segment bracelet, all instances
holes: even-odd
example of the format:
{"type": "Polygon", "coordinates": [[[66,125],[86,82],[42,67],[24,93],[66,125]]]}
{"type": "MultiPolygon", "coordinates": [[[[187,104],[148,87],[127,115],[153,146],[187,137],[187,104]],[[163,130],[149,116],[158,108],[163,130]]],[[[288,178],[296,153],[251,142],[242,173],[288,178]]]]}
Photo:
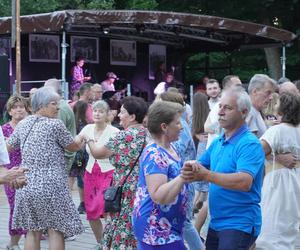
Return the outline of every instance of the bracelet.
{"type": "Polygon", "coordinates": [[[94,139],[89,139],[85,142],[88,144],[90,142],[94,142],[94,139]]]}

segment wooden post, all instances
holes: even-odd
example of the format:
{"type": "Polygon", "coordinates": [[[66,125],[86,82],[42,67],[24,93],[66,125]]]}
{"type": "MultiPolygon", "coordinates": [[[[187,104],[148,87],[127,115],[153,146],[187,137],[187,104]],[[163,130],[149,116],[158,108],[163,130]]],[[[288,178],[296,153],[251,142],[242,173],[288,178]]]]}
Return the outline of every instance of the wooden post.
{"type": "Polygon", "coordinates": [[[16,93],[20,95],[21,93],[21,49],[20,30],[20,0],[15,0],[16,18],[16,93]]]}

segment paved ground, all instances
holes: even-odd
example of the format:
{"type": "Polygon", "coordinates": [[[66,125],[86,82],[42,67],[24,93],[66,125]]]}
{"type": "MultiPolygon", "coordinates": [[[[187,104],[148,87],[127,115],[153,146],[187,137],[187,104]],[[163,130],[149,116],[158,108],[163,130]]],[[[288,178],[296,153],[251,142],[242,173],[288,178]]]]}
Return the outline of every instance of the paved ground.
{"type": "MultiPolygon", "coordinates": [[[[92,248],[95,244],[95,240],[93,236],[92,232],[86,219],[84,214],[80,216],[86,229],[84,233],[80,235],[73,241],[66,241],[66,250],[88,250],[92,248]]],[[[0,186],[0,250],[5,250],[6,245],[9,240],[9,236],[7,226],[8,228],[8,221],[9,209],[6,197],[4,193],[3,186],[0,186]]],[[[72,196],[77,207],[79,203],[79,199],[77,191],[73,191],[72,196]]],[[[46,250],[48,245],[47,239],[41,242],[42,250],[46,250]]],[[[299,234],[297,247],[295,248],[300,250],[300,234],[299,234]]],[[[21,239],[20,244],[21,249],[23,249],[24,243],[24,239],[21,239]]]]}
{"type": "MultiPolygon", "coordinates": [[[[0,250],[5,250],[6,246],[9,241],[8,226],[8,221],[9,209],[5,194],[2,186],[0,186],[0,250]]],[[[66,250],[88,250],[92,248],[95,244],[95,240],[93,234],[85,217],[85,215],[80,215],[86,229],[84,233],[78,236],[74,241],[70,241],[66,242],[66,250]]],[[[73,193],[73,200],[78,207],[79,202],[79,198],[77,193],[75,190],[73,193]]],[[[41,244],[42,246],[42,250],[48,249],[48,242],[44,239],[41,244]]],[[[20,244],[21,249],[23,249],[24,239],[21,239],[20,244]]]]}

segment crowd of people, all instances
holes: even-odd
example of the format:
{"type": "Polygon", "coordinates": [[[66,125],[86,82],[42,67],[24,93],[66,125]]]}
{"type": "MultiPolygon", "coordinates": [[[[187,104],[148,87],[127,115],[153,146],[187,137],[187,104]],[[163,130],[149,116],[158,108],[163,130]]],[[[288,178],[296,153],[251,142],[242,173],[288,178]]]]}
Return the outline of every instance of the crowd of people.
{"type": "Polygon", "coordinates": [[[11,96],[5,106],[9,119],[0,130],[0,166],[0,184],[4,184],[10,209],[8,230],[10,235],[6,250],[19,250],[19,239],[25,234],[25,250],[39,250],[41,238],[48,238],[50,250],[65,250],[65,241],[82,233],[84,228],[79,214],[85,213],[95,238],[95,249],[129,249],[148,250],[152,249],[229,250],[255,249],[260,250],[291,250],[295,248],[300,226],[300,124],[300,91],[295,84],[286,79],[279,83],[265,74],[256,74],[250,80],[246,90],[238,76],[233,75],[225,76],[221,84],[215,79],[207,79],[204,90],[194,93],[192,107],[186,103],[183,85],[175,80],[171,73],[165,73],[165,81],[159,82],[154,92],[156,97],[152,104],[139,97],[128,96],[121,100],[115,96],[114,82],[118,77],[110,71],[102,84],[92,84],[79,72],[83,62],[79,57],[76,74],[81,79],[73,82],[72,93],[79,96],[69,101],[63,100],[61,84],[57,79],[48,79],[43,86],[32,93],[30,100],[18,95],[11,96]],[[121,212],[106,212],[105,207],[104,192],[108,187],[122,185],[121,212]],[[72,190],[76,179],[81,204],[77,209],[72,199],[72,190]]]}

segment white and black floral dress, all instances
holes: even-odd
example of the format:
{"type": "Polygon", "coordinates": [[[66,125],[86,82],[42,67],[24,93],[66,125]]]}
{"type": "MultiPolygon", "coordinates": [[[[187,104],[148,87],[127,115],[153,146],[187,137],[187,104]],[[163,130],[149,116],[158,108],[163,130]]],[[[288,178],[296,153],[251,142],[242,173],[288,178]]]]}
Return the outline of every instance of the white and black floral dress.
{"type": "Polygon", "coordinates": [[[13,228],[21,228],[31,231],[44,231],[49,229],[53,229],[62,232],[66,238],[68,237],[82,233],[84,228],[70,193],[67,182],[67,174],[64,157],[64,149],[74,141],[72,136],[61,121],[57,119],[52,119],[35,115],[32,115],[21,121],[9,139],[7,143],[15,148],[20,148],[22,156],[22,166],[30,169],[26,175],[28,184],[24,187],[16,191],[15,208],[13,216],[13,228]]]}

